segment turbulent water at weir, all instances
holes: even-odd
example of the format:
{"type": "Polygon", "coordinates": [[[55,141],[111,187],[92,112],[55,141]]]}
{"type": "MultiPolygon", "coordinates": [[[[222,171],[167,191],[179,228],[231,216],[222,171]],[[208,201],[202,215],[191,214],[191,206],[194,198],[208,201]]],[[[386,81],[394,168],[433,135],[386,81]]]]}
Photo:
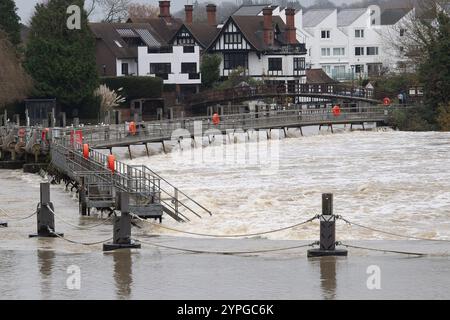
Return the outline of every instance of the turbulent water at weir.
{"type": "MultiPolygon", "coordinates": [[[[248,154],[255,151],[254,134],[250,136],[250,143],[245,143],[245,138],[239,143],[220,146],[197,147],[193,152],[189,151],[190,141],[185,141],[168,153],[147,157],[143,148],[135,147],[131,151],[135,159],[125,161],[130,164],[142,164],[147,165],[212,211],[213,217],[204,216],[202,220],[192,217],[192,222],[182,225],[182,229],[194,232],[221,234],[243,234],[270,230],[295,224],[311,217],[321,211],[321,193],[333,192],[335,213],[355,222],[395,233],[423,237],[450,238],[450,133],[419,133],[387,131],[383,130],[348,132],[341,131],[337,134],[316,134],[300,137],[299,132],[292,129],[287,133],[290,139],[272,140],[268,142],[279,157],[272,156],[268,170],[264,158],[260,165],[251,161],[236,163],[231,155],[224,158],[223,154],[248,154]]],[[[343,240],[358,239],[396,239],[389,236],[346,225],[341,221],[338,226],[339,238],[343,240]]],[[[317,239],[317,222],[304,227],[265,236],[270,239],[317,239]]],[[[128,150],[115,149],[121,159],[128,158],[128,150]]],[[[180,227],[168,217],[163,224],[180,227]]],[[[150,229],[154,232],[167,233],[161,230],[150,229]]]]}

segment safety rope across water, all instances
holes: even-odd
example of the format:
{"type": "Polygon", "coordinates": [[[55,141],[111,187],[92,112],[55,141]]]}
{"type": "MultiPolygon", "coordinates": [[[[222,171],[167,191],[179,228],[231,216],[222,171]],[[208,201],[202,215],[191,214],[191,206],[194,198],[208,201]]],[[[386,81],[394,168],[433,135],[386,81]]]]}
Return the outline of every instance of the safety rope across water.
{"type": "Polygon", "coordinates": [[[113,216],[112,215],[106,219],[105,219],[100,223],[92,226],[88,226],[86,227],[73,224],[65,220],[61,217],[61,216],[57,215],[48,205],[46,206],[53,215],[59,220],[65,224],[82,230],[90,230],[103,225],[105,224],[113,218],[113,216]]]}
{"type": "Polygon", "coordinates": [[[437,242],[450,242],[450,240],[446,239],[433,239],[420,237],[404,235],[394,233],[375,228],[363,225],[350,221],[347,219],[341,216],[336,216],[336,218],[341,220],[345,222],[350,225],[352,225],[368,230],[376,232],[394,236],[409,239],[437,242]]]}
{"type": "Polygon", "coordinates": [[[345,247],[349,248],[360,249],[364,250],[381,252],[388,253],[393,253],[409,255],[422,256],[426,256],[430,254],[413,252],[399,251],[395,250],[391,250],[374,248],[359,246],[351,245],[340,242],[337,242],[336,245],[344,246],[345,247]]]}
{"type": "Polygon", "coordinates": [[[87,246],[102,244],[110,241],[114,238],[112,237],[108,239],[96,242],[87,243],[85,242],[81,242],[69,239],[66,238],[56,233],[52,230],[49,227],[48,230],[50,233],[63,240],[70,243],[75,244],[87,246]]]}
{"type": "Polygon", "coordinates": [[[229,255],[255,254],[263,253],[276,252],[285,251],[303,248],[307,247],[311,247],[318,244],[318,242],[314,242],[309,244],[295,246],[279,248],[267,249],[258,250],[240,251],[209,251],[205,250],[189,249],[170,246],[160,244],[152,242],[144,241],[140,239],[135,240],[145,244],[155,247],[185,252],[201,254],[206,254],[229,255]]]}
{"type": "Polygon", "coordinates": [[[249,237],[263,235],[280,232],[298,227],[304,225],[313,221],[320,218],[319,214],[309,219],[291,226],[284,227],[268,231],[259,232],[255,233],[243,234],[226,235],[212,234],[208,234],[200,233],[185,231],[178,229],[173,228],[150,222],[150,221],[141,218],[134,214],[130,214],[135,218],[139,220],[147,223],[153,226],[172,231],[185,234],[200,236],[214,238],[234,238],[249,237]]]}
{"type": "Polygon", "coordinates": [[[8,220],[16,222],[18,222],[26,220],[32,217],[37,214],[37,210],[35,211],[30,215],[25,217],[19,218],[11,218],[13,217],[4,210],[5,209],[0,208],[0,213],[3,213],[7,218],[8,216],[8,220]]]}

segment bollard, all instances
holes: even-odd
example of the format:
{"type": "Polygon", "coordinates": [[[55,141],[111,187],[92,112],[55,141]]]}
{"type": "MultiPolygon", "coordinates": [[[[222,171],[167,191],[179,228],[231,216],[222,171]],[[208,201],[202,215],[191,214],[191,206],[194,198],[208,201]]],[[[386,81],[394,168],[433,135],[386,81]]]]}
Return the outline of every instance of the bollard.
{"type": "Polygon", "coordinates": [[[121,212],[121,216],[115,218],[114,222],[113,231],[113,242],[103,244],[103,251],[111,251],[119,249],[141,249],[141,244],[131,239],[131,216],[129,213],[129,205],[130,197],[128,193],[124,192],[120,192],[117,196],[117,207],[121,212]]]}
{"type": "Polygon", "coordinates": [[[84,177],[81,177],[80,179],[79,192],[79,212],[81,216],[89,216],[89,210],[87,206],[86,197],[86,187],[84,181],[84,177]]]}
{"type": "Polygon", "coordinates": [[[322,194],[322,214],[320,217],[320,249],[312,249],[308,250],[307,256],[310,257],[333,256],[347,256],[347,250],[343,249],[336,249],[336,234],[335,227],[336,217],[333,213],[333,194],[322,194]]]}
{"type": "Polygon", "coordinates": [[[57,237],[62,237],[65,236],[61,233],[55,233],[55,227],[54,214],[50,211],[54,211],[54,206],[50,199],[50,183],[40,183],[40,201],[37,212],[37,234],[30,234],[29,237],[48,237],[52,238],[57,237]]]}

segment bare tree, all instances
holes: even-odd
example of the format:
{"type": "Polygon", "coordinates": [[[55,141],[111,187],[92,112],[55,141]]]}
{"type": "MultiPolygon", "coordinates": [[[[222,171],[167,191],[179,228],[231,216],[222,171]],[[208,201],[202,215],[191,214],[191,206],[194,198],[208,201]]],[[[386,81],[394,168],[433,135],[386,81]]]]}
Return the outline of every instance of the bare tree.
{"type": "Polygon", "coordinates": [[[159,14],[159,7],[153,5],[145,4],[141,4],[133,3],[128,6],[128,18],[132,20],[133,21],[137,20],[148,19],[157,18],[159,14]]]}
{"type": "Polygon", "coordinates": [[[32,86],[32,79],[26,74],[21,65],[16,52],[13,46],[8,39],[7,35],[0,30],[0,107],[2,107],[26,97],[32,86]]]}
{"type": "Polygon", "coordinates": [[[384,35],[385,39],[395,51],[402,55],[412,65],[420,65],[427,57],[427,48],[431,47],[431,44],[435,39],[437,27],[436,22],[437,15],[446,1],[434,0],[426,0],[416,1],[410,0],[410,7],[415,9],[406,16],[403,22],[387,30],[384,35]]]}
{"type": "Polygon", "coordinates": [[[128,8],[132,0],[97,0],[99,6],[102,10],[103,14],[103,21],[111,23],[114,22],[121,22],[125,20],[128,14],[128,8]]]}

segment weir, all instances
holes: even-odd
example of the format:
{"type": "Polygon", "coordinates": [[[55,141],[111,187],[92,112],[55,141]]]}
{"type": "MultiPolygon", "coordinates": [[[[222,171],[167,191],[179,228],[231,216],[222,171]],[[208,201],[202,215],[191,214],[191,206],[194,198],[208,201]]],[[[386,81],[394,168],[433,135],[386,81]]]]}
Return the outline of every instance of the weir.
{"type": "Polygon", "coordinates": [[[392,112],[399,107],[374,106],[362,108],[342,108],[338,114],[331,109],[310,109],[268,110],[260,112],[220,115],[219,122],[211,121],[211,117],[197,117],[134,123],[132,127],[126,124],[118,125],[105,125],[58,128],[24,127],[17,124],[8,124],[0,129],[0,140],[1,160],[8,162],[44,162],[50,157],[51,161],[48,170],[56,182],[65,181],[67,188],[70,184],[79,194],[80,215],[90,215],[92,208],[113,213],[116,207],[117,193],[124,192],[130,195],[129,204],[130,212],[142,218],[161,220],[164,213],[179,222],[189,221],[193,216],[201,218],[204,214],[211,215],[210,211],[146,166],[128,165],[98,151],[95,149],[109,149],[112,156],[113,147],[128,147],[131,156],[131,145],[145,145],[148,151],[147,143],[158,142],[165,148],[165,141],[190,138],[194,141],[195,136],[209,136],[255,130],[266,130],[269,138],[271,129],[299,128],[315,125],[332,127],[337,124],[361,125],[366,122],[386,123],[392,112]]]}

